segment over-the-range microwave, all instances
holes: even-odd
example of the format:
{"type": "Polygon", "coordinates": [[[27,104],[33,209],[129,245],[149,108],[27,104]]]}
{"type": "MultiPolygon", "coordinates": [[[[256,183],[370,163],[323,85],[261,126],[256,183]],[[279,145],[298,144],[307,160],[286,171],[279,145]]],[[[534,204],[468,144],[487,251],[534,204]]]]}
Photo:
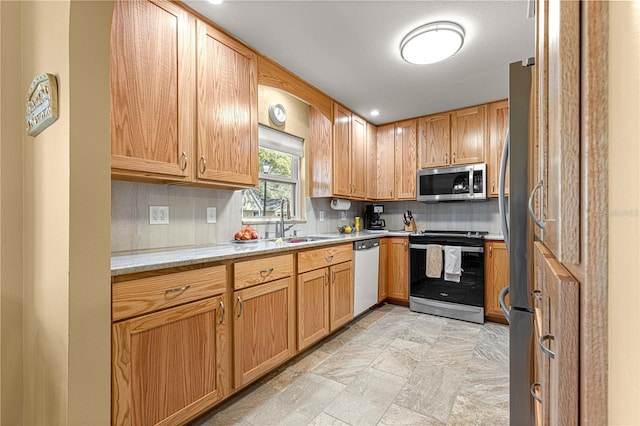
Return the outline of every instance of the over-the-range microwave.
{"type": "Polygon", "coordinates": [[[476,201],[487,200],[486,183],[486,163],[475,164],[447,167],[423,169],[417,171],[417,201],[422,202],[467,201],[476,201]]]}

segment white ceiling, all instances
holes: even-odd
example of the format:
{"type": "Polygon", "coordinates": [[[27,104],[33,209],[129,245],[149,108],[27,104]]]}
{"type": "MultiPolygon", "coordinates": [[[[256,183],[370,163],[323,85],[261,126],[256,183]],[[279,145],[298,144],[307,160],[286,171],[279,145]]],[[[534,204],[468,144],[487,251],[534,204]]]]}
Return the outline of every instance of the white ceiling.
{"type": "Polygon", "coordinates": [[[236,37],[282,65],[374,124],[380,124],[505,98],[508,91],[508,63],[534,56],[535,19],[527,17],[528,1],[310,1],[259,1],[227,0],[219,7],[202,0],[182,0],[188,5],[225,29],[236,37]],[[466,36],[462,49],[454,56],[440,63],[428,65],[414,65],[404,62],[400,57],[398,47],[403,36],[415,27],[438,20],[454,21],[464,28],[466,36]],[[371,117],[371,109],[380,109],[380,117],[371,117]]]}

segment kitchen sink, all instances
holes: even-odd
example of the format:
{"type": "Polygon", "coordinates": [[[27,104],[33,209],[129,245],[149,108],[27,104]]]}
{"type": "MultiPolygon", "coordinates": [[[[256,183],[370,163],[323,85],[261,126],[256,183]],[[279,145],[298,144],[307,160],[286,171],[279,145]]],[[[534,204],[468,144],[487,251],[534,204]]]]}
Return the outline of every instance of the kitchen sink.
{"type": "MultiPolygon", "coordinates": [[[[287,237],[282,239],[282,242],[290,244],[304,243],[309,242],[320,241],[333,239],[336,237],[326,236],[301,236],[299,237],[287,237]]],[[[277,238],[276,240],[273,241],[277,241],[277,238]]]]}

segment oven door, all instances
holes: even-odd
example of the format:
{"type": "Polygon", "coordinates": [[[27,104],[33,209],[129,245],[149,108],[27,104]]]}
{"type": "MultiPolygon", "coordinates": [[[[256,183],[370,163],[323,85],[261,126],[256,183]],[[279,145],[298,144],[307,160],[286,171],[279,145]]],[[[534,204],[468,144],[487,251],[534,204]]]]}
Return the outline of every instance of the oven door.
{"type": "MultiPolygon", "coordinates": [[[[480,246],[469,246],[461,245],[461,272],[460,282],[445,281],[443,272],[439,278],[431,278],[426,276],[426,259],[427,243],[410,243],[409,271],[410,275],[409,285],[410,297],[427,299],[476,307],[484,307],[484,248],[480,246]]],[[[459,244],[445,244],[454,246],[459,244]]]]}

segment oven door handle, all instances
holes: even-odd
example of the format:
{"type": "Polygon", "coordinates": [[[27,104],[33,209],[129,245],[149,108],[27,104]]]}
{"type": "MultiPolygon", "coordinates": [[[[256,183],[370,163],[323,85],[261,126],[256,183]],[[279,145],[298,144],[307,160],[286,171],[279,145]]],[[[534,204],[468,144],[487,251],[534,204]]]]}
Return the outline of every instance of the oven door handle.
{"type": "MultiPolygon", "coordinates": [[[[484,253],[484,248],[482,247],[471,247],[461,246],[461,252],[468,253],[484,253]]],[[[410,249],[415,249],[426,250],[428,245],[424,244],[420,244],[410,243],[409,246],[410,249]]],[[[442,245],[444,251],[444,244],[443,246],[442,245]]]]}

